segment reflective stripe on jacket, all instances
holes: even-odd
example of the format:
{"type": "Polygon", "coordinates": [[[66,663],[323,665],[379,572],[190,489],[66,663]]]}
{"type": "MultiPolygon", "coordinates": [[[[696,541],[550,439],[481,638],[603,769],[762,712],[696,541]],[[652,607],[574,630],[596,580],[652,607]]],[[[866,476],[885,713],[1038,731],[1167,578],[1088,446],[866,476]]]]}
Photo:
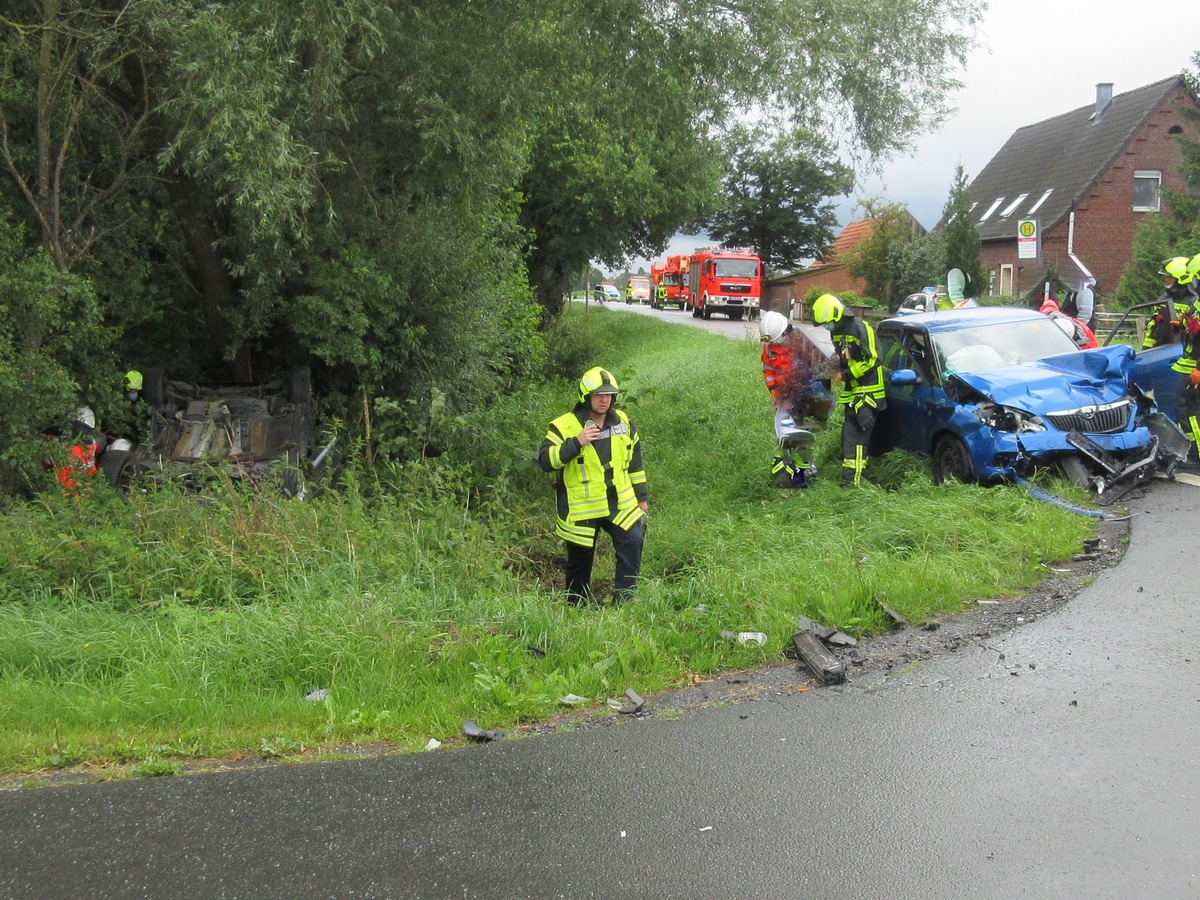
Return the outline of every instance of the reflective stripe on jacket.
{"type": "Polygon", "coordinates": [[[541,468],[557,472],[558,511],[556,533],[565,540],[585,546],[593,546],[596,529],[579,524],[590,520],[609,518],[620,528],[627,530],[645,514],[639,504],[639,486],[645,494],[646,475],[641,462],[640,439],[625,413],[613,408],[608,414],[605,428],[596,442],[582,447],[576,439],[584,426],[576,412],[565,413],[550,423],[539,457],[541,468]],[[607,449],[607,460],[602,458],[601,449],[607,449]]]}
{"type": "Polygon", "coordinates": [[[883,368],[880,364],[876,343],[875,331],[871,326],[854,315],[842,320],[831,334],[836,353],[841,357],[843,349],[847,351],[848,358],[842,358],[843,389],[838,399],[839,404],[851,405],[857,410],[864,405],[881,410],[886,406],[883,368]]]}

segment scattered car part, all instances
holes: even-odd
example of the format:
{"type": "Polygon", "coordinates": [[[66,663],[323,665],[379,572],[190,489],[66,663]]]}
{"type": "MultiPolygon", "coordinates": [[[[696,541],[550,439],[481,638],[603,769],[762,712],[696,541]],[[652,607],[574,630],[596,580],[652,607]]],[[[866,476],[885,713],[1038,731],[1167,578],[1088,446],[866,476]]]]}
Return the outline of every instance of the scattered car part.
{"type": "Polygon", "coordinates": [[[507,736],[505,731],[501,730],[489,730],[481,729],[477,724],[470,720],[464,720],[462,727],[462,733],[469,739],[475,742],[489,742],[495,740],[502,739],[507,736]]]}
{"type": "Polygon", "coordinates": [[[845,670],[843,665],[823,644],[813,632],[806,630],[793,633],[793,642],[801,659],[817,679],[826,684],[840,683],[845,680],[845,670]]]}
{"type": "Polygon", "coordinates": [[[625,693],[626,698],[628,698],[630,705],[625,705],[619,699],[611,698],[607,701],[607,705],[612,709],[621,714],[629,715],[633,715],[642,711],[645,703],[644,699],[637,694],[633,689],[627,689],[625,693]]]}

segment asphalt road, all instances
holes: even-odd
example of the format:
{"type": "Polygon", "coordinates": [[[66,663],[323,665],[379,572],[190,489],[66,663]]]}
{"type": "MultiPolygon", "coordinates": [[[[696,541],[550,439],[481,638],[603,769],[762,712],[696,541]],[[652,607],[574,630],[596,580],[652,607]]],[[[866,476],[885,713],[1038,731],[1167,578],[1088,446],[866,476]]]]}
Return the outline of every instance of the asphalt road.
{"type": "Polygon", "coordinates": [[[1200,897],[1200,621],[1192,572],[1200,489],[1162,481],[1132,505],[1131,544],[1126,556],[1057,612],[972,646],[875,679],[800,693],[785,687],[755,701],[685,713],[653,708],[645,718],[615,717],[611,726],[403,756],[150,780],[0,793],[0,896],[14,898],[503,897],[1188,898],[1200,897]]]}

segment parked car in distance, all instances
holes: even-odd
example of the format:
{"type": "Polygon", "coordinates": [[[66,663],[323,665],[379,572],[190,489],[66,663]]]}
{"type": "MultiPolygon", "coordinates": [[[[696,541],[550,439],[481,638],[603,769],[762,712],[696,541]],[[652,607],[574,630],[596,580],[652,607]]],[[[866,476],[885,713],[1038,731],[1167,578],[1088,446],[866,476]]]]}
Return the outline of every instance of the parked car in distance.
{"type": "Polygon", "coordinates": [[[934,481],[987,482],[1028,475],[1036,466],[1056,464],[1077,484],[1101,490],[1130,474],[1154,466],[1158,442],[1143,420],[1153,412],[1151,404],[1130,381],[1134,353],[1130,347],[1117,346],[1082,352],[1050,318],[1027,308],[984,307],[911,314],[886,320],[877,327],[878,348],[885,371],[887,407],[881,414],[872,436],[872,455],[899,448],[932,458],[934,481]]]}
{"type": "Polygon", "coordinates": [[[313,456],[315,440],[310,369],[297,366],[284,378],[266,383],[191,383],[167,380],[161,369],[146,369],[142,394],[149,410],[150,432],[148,443],[111,459],[105,453],[105,474],[116,487],[132,479],[174,480],[216,472],[238,480],[257,482],[277,473],[286,494],[303,493],[302,468],[317,461],[313,456]]]}

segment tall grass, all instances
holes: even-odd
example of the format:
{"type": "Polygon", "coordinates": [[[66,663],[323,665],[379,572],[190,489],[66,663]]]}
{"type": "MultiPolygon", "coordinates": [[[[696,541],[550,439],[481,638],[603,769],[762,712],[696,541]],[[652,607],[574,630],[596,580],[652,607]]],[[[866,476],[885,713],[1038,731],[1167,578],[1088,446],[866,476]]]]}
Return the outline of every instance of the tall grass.
{"type": "MultiPolygon", "coordinates": [[[[444,457],[352,477],[346,490],[299,503],[225,483],[199,494],[166,488],[117,494],[101,486],[12,508],[0,523],[0,772],[125,761],[157,774],[187,758],[231,754],[274,756],[351,742],[388,741],[405,750],[454,737],[467,717],[492,728],[549,718],[569,693],[585,697],[598,714],[607,714],[603,699],[632,687],[643,693],[777,655],[800,613],[862,636],[886,626],[879,599],[917,623],[973,601],[1029,589],[1046,573],[1040,563],[1077,553],[1092,523],[1010,487],[932,486],[925,462],[894,454],[867,469],[876,483],[851,492],[837,488],[837,428],[819,436],[818,463],[828,476],[806,491],[780,492],[769,484],[773,429],[756,346],[615,311],[592,309],[586,318],[575,312],[560,326],[548,379],[465,421],[444,457]],[[571,406],[579,373],[597,363],[618,374],[624,405],[642,434],[651,501],[643,578],[636,600],[622,607],[571,608],[559,598],[561,546],[553,536],[552,487],[533,460],[548,420],[571,406]],[[765,648],[743,647],[720,637],[723,630],[761,630],[771,637],[765,648]]],[[[603,596],[612,573],[612,551],[602,543],[595,580],[603,596]]]]}

